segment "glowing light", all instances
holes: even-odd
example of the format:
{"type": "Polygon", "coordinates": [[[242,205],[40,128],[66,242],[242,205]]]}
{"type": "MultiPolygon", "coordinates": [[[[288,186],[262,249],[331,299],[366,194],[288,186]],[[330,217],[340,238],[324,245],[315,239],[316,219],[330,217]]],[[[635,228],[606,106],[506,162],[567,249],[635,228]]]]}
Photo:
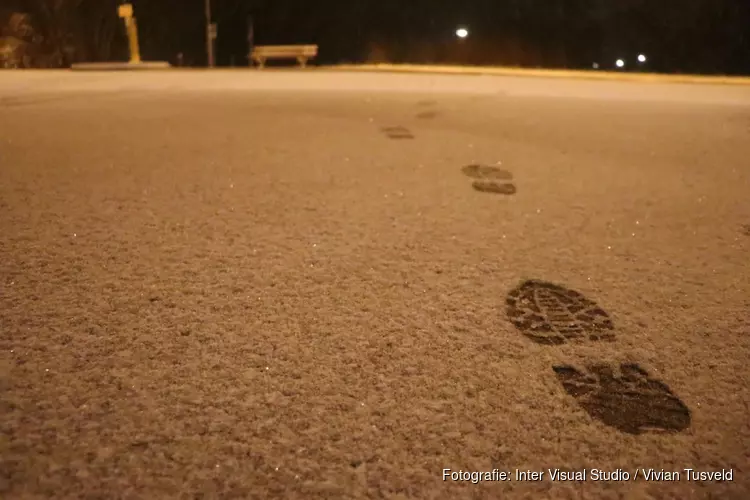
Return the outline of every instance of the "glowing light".
{"type": "Polygon", "coordinates": [[[647,60],[646,56],[642,54],[639,54],[638,57],[638,61],[641,63],[645,63],[647,60]]]}
{"type": "Polygon", "coordinates": [[[458,28],[455,33],[457,37],[462,38],[466,38],[468,35],[468,30],[464,28],[458,28]]]}
{"type": "Polygon", "coordinates": [[[621,59],[618,59],[616,62],[616,66],[619,68],[623,68],[625,65],[625,61],[621,59]]]}

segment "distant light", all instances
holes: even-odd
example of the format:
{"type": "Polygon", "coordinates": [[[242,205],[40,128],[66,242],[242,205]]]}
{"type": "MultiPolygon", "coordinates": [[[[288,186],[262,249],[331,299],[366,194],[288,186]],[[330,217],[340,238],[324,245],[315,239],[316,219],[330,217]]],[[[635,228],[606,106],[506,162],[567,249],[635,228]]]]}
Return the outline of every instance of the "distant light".
{"type": "Polygon", "coordinates": [[[460,28],[456,30],[456,36],[460,38],[466,38],[468,35],[468,30],[464,28],[460,28]]]}
{"type": "Polygon", "coordinates": [[[623,68],[625,65],[625,61],[621,59],[618,59],[616,62],[616,66],[619,68],[623,68]]]}
{"type": "Polygon", "coordinates": [[[599,63],[595,63],[597,62],[593,63],[593,65],[592,65],[594,69],[599,69],[600,66],[599,63]]]}
{"type": "Polygon", "coordinates": [[[645,63],[647,60],[646,56],[642,54],[639,54],[638,57],[638,61],[642,63],[645,63]]]}

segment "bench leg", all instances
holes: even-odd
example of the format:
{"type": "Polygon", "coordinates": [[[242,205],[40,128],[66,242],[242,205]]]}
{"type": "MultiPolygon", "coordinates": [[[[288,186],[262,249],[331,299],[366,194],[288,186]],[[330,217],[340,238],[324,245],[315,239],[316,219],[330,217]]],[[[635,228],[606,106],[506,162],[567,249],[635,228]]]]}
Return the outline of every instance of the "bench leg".
{"type": "Polygon", "coordinates": [[[302,68],[305,68],[307,63],[307,58],[305,57],[298,57],[298,62],[302,68]]]}

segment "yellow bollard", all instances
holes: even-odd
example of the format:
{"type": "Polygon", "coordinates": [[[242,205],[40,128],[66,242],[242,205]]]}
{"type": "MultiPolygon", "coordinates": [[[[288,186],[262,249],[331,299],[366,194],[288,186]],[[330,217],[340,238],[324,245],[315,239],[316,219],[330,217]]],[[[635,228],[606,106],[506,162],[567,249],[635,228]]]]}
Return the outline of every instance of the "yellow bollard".
{"type": "Polygon", "coordinates": [[[141,61],[139,48],[137,28],[136,19],[133,17],[128,20],[128,34],[130,50],[130,63],[140,63],[141,61]]]}
{"type": "Polygon", "coordinates": [[[123,18],[126,26],[126,29],[129,42],[130,56],[130,63],[136,64],[141,62],[138,40],[138,37],[136,20],[133,15],[133,5],[128,3],[127,4],[123,4],[118,7],[118,13],[119,17],[123,18]]]}

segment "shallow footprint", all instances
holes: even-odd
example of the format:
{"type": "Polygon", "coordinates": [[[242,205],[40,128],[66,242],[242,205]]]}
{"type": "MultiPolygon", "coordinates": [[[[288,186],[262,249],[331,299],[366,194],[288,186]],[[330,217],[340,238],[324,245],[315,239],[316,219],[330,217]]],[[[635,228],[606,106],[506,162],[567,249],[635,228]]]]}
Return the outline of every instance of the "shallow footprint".
{"type": "Polygon", "coordinates": [[[620,375],[616,375],[613,366],[606,364],[592,364],[587,366],[584,372],[567,365],[553,367],[554,372],[568,394],[575,398],[580,405],[592,417],[627,434],[640,434],[650,432],[679,432],[689,427],[691,420],[690,410],[664,383],[650,377],[646,371],[636,364],[623,364],[619,366],[620,375]]]}
{"type": "Polygon", "coordinates": [[[513,183],[500,183],[489,181],[473,181],[472,186],[476,191],[490,193],[512,195],[516,193],[517,189],[513,183]]]}
{"type": "Polygon", "coordinates": [[[431,107],[437,105],[437,101],[435,100],[421,100],[416,103],[416,106],[421,107],[431,107]]]}
{"type": "Polygon", "coordinates": [[[512,180],[513,176],[511,172],[507,170],[492,166],[476,164],[473,164],[462,167],[463,174],[471,178],[489,180],[512,180]]]}
{"type": "Polygon", "coordinates": [[[506,298],[506,314],[513,325],[531,340],[537,343],[547,345],[558,345],[581,339],[594,341],[603,340],[610,341],[615,339],[613,323],[608,314],[597,303],[578,292],[555,284],[539,280],[527,280],[511,291],[506,298]]]}
{"type": "Polygon", "coordinates": [[[380,130],[387,135],[387,137],[391,139],[414,139],[414,135],[407,128],[400,126],[395,126],[391,127],[384,127],[380,130]]]}
{"type": "Polygon", "coordinates": [[[416,113],[416,118],[419,119],[428,120],[436,118],[438,116],[438,112],[436,111],[424,111],[417,114],[416,113]]]}

